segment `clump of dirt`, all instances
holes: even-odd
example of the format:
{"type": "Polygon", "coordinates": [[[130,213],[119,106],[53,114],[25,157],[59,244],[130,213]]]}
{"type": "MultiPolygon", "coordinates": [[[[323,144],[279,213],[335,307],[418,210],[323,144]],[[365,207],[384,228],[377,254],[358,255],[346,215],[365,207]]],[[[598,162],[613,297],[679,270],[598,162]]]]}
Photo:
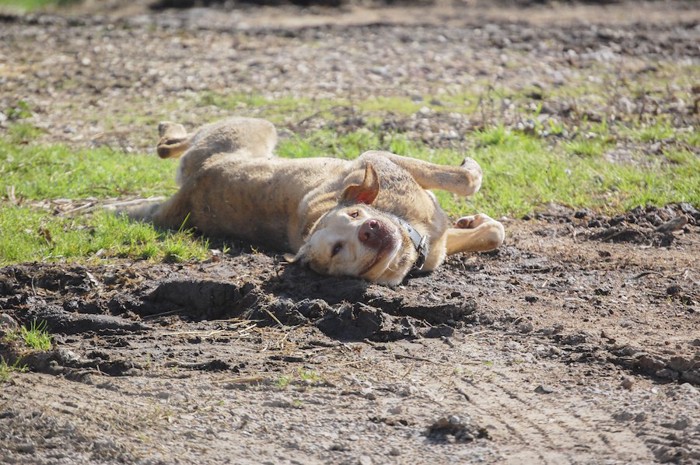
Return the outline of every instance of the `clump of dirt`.
{"type": "Polygon", "coordinates": [[[464,419],[454,415],[449,417],[441,417],[428,428],[427,436],[432,439],[438,441],[469,442],[482,438],[489,439],[488,431],[484,428],[473,425],[469,419],[464,419]]]}
{"type": "Polygon", "coordinates": [[[534,215],[527,215],[524,219],[528,220],[534,218],[550,222],[569,225],[573,233],[595,241],[610,242],[623,242],[658,247],[667,247],[671,245],[676,237],[675,233],[685,234],[690,233],[692,229],[700,224],[700,211],[687,203],[668,205],[660,208],[655,206],[637,207],[625,213],[610,217],[606,217],[587,210],[580,210],[576,211],[559,206],[552,206],[549,211],[541,212],[534,215]]]}

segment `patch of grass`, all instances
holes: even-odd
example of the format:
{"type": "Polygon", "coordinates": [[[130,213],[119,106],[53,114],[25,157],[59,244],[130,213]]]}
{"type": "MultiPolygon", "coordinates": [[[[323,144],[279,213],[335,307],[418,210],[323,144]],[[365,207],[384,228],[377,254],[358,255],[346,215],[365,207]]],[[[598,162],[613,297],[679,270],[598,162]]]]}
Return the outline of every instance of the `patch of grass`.
{"type": "Polygon", "coordinates": [[[20,122],[11,125],[8,129],[8,133],[10,141],[15,144],[27,144],[38,138],[42,134],[42,130],[29,123],[24,122],[20,122]]]}
{"type": "Polygon", "coordinates": [[[298,137],[281,141],[278,145],[277,152],[281,157],[296,158],[302,158],[324,156],[328,156],[347,159],[355,158],[365,151],[379,148],[381,146],[378,133],[366,129],[362,129],[345,134],[340,134],[334,131],[325,129],[309,133],[304,138],[298,137]]]}
{"type": "MultiPolygon", "coordinates": [[[[280,127],[311,117],[328,123],[324,128],[281,138],[277,151],[280,156],[294,158],[329,156],[351,159],[370,149],[386,150],[439,164],[458,165],[466,155],[477,159],[484,171],[483,190],[468,200],[449,193],[436,193],[445,210],[454,217],[481,211],[496,217],[503,215],[520,216],[551,202],[612,212],[646,203],[657,205],[682,201],[700,205],[700,168],[695,148],[700,140],[696,129],[676,127],[661,115],[653,120],[603,118],[602,122],[576,121],[540,117],[542,108],[525,95],[532,89],[519,93],[506,90],[488,90],[486,100],[465,93],[440,95],[439,102],[427,96],[370,98],[358,101],[284,97],[273,98],[252,94],[225,94],[209,92],[196,96],[198,105],[212,105],[237,113],[271,118],[280,127]],[[453,146],[432,147],[406,134],[379,129],[385,119],[417,112],[425,105],[436,111],[459,111],[470,106],[477,120],[482,112],[491,114],[475,127],[483,128],[467,135],[467,142],[456,141],[453,146]],[[631,142],[630,147],[654,143],[663,139],[663,156],[640,151],[630,157],[631,162],[617,162],[602,156],[607,150],[631,142]],[[499,111],[501,100],[516,103],[517,120],[535,121],[535,130],[512,130],[499,111]],[[350,113],[365,125],[352,131],[344,122],[350,113]],[[465,154],[467,145],[474,150],[465,154]]],[[[206,258],[208,243],[186,231],[165,232],[102,212],[65,217],[32,205],[51,199],[73,199],[168,195],[176,190],[174,179],[177,161],[121,153],[108,148],[76,150],[64,146],[33,144],[38,130],[20,119],[32,113],[29,106],[14,104],[16,116],[4,138],[0,138],[0,195],[8,193],[0,203],[0,264],[32,260],[87,260],[117,257],[174,261],[206,258]]],[[[549,89],[547,97],[560,91],[565,95],[565,88],[549,89]]]]}
{"type": "Polygon", "coordinates": [[[108,198],[116,196],[138,196],[167,195],[175,190],[174,175],[176,164],[150,157],[120,153],[106,148],[74,151],[64,146],[17,145],[7,140],[0,139],[0,195],[13,190],[19,205],[0,202],[0,265],[32,260],[51,261],[64,259],[121,258],[181,261],[205,258],[208,254],[208,242],[196,237],[189,231],[158,231],[151,225],[132,221],[105,211],[68,217],[55,215],[51,211],[31,207],[32,201],[62,198],[108,198]]]}
{"type": "Polygon", "coordinates": [[[46,351],[50,349],[52,344],[51,337],[47,329],[47,324],[45,321],[37,322],[35,319],[28,328],[24,326],[20,328],[20,336],[26,346],[34,350],[41,351],[46,351]]]}
{"type": "Polygon", "coordinates": [[[301,369],[300,367],[299,372],[299,376],[302,381],[308,384],[315,384],[323,381],[323,379],[317,371],[301,369]]]}
{"type": "Polygon", "coordinates": [[[654,142],[664,140],[673,137],[675,134],[675,130],[671,126],[671,125],[664,121],[656,121],[654,124],[643,127],[637,132],[639,140],[643,142],[654,142]]]}
{"type": "MultiPolygon", "coordinates": [[[[511,130],[502,125],[487,128],[470,135],[476,142],[475,152],[468,154],[479,162],[484,170],[484,183],[481,191],[469,199],[463,199],[449,193],[436,191],[439,201],[448,214],[456,217],[480,211],[497,216],[506,215],[521,216],[551,202],[577,207],[586,207],[607,212],[648,204],[659,205],[684,201],[700,206],[700,169],[698,157],[687,151],[676,151],[665,156],[673,163],[664,163],[660,160],[651,160],[644,164],[618,164],[601,157],[609,145],[606,123],[597,123],[590,128],[601,132],[590,139],[577,139],[573,141],[562,141],[552,145],[539,137],[511,130]]],[[[439,164],[459,165],[465,155],[462,151],[447,149],[434,149],[399,134],[385,134],[381,137],[367,130],[341,135],[329,130],[321,130],[302,137],[282,141],[278,151],[281,156],[292,157],[334,156],[352,159],[367,149],[381,149],[439,164]]]]}
{"type": "Polygon", "coordinates": [[[617,164],[598,157],[568,157],[567,145],[550,147],[535,137],[508,131],[504,134],[499,127],[485,138],[491,145],[477,147],[473,156],[481,165],[484,170],[484,187],[469,203],[457,202],[447,209],[453,214],[464,214],[465,206],[492,214],[505,214],[520,216],[535,210],[538,206],[553,202],[576,207],[586,207],[610,213],[620,209],[627,209],[646,204],[661,205],[682,201],[700,205],[700,159],[688,152],[676,153],[675,158],[678,163],[670,164],[658,160],[646,165],[626,164],[617,164]]]}
{"type": "Polygon", "coordinates": [[[0,6],[15,8],[24,11],[32,11],[42,9],[48,7],[63,7],[79,1],[81,0],[1,0],[0,6]]]}
{"type": "Polygon", "coordinates": [[[423,107],[430,107],[431,105],[419,100],[415,100],[404,97],[400,97],[378,96],[355,102],[353,102],[355,107],[359,110],[366,113],[386,112],[390,112],[403,115],[410,115],[416,113],[423,107]]]}
{"type": "Polygon", "coordinates": [[[30,106],[27,102],[23,100],[19,100],[17,103],[7,108],[5,112],[8,119],[12,121],[31,117],[33,113],[30,106]]]}
{"type": "Polygon", "coordinates": [[[583,157],[599,157],[603,155],[605,151],[605,145],[603,141],[598,138],[578,138],[565,144],[565,149],[567,153],[583,157]]]}
{"type": "Polygon", "coordinates": [[[13,141],[0,139],[0,193],[5,193],[8,187],[13,186],[18,198],[42,200],[47,199],[121,196],[130,195],[150,196],[173,192],[175,188],[174,178],[177,164],[169,160],[160,160],[153,156],[129,155],[106,148],[100,148],[88,150],[76,150],[60,145],[51,145],[47,146],[35,145],[28,146],[18,145],[13,141]]]}
{"type": "Polygon", "coordinates": [[[287,376],[282,376],[275,381],[275,386],[279,389],[285,389],[289,386],[291,382],[291,378],[287,376]]]}
{"type": "Polygon", "coordinates": [[[91,215],[81,215],[73,217],[59,217],[43,211],[26,207],[6,206],[0,209],[0,265],[29,261],[43,261],[121,258],[175,261],[202,260],[208,256],[208,242],[189,231],[159,231],[149,224],[132,221],[109,212],[101,211],[91,215]]]}
{"type": "Polygon", "coordinates": [[[0,384],[1,384],[10,380],[12,373],[20,372],[20,373],[28,371],[26,365],[21,365],[19,359],[12,365],[8,364],[4,358],[0,356],[0,384]]]}

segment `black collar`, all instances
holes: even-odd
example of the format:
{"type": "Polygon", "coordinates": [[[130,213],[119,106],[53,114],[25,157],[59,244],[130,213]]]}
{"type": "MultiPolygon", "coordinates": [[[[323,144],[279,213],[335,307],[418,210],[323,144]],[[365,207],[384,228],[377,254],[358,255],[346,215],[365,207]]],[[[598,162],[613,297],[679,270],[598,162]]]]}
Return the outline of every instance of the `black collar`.
{"type": "Polygon", "coordinates": [[[426,260],[428,252],[428,245],[427,236],[423,236],[405,220],[398,218],[399,223],[401,224],[408,233],[411,240],[418,254],[418,256],[413,266],[413,270],[420,271],[422,268],[426,260]]]}

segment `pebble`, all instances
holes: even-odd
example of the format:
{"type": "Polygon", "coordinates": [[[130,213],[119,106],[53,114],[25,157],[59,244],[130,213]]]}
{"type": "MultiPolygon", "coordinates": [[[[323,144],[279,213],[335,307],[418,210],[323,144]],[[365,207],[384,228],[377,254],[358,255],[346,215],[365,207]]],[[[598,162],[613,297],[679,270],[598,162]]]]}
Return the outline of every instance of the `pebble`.
{"type": "Polygon", "coordinates": [[[0,330],[6,330],[13,331],[19,329],[19,324],[8,314],[4,313],[0,313],[0,330]]]}
{"type": "Polygon", "coordinates": [[[628,376],[624,377],[621,383],[621,385],[624,389],[631,390],[634,384],[634,378],[630,377],[631,376],[628,376]]]}
{"type": "Polygon", "coordinates": [[[535,392],[541,394],[550,394],[555,392],[555,391],[552,387],[545,385],[540,385],[535,388],[535,392]]]}
{"type": "Polygon", "coordinates": [[[534,327],[532,323],[528,321],[524,321],[524,322],[519,323],[517,328],[519,332],[524,334],[532,332],[534,329],[534,327]]]}

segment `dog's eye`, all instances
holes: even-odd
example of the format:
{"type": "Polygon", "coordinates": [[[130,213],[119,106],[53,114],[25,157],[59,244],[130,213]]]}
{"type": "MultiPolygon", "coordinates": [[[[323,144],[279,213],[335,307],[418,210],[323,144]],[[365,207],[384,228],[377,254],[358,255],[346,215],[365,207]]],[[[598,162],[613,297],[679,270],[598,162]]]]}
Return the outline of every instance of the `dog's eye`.
{"type": "Polygon", "coordinates": [[[343,244],[341,243],[336,243],[333,247],[331,254],[332,257],[336,255],[342,250],[343,246],[343,244]]]}
{"type": "Polygon", "coordinates": [[[354,211],[349,214],[349,216],[352,218],[357,218],[359,215],[359,211],[354,211]]]}

